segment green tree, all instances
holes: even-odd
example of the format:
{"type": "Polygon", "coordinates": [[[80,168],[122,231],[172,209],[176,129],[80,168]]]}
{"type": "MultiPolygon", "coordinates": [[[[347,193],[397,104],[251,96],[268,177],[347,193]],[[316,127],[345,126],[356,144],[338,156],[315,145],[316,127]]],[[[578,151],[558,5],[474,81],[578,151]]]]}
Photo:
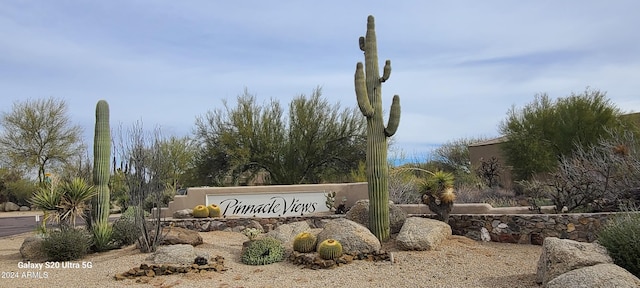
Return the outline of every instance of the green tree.
{"type": "Polygon", "coordinates": [[[472,170],[468,146],[474,143],[489,140],[485,137],[473,137],[469,138],[461,138],[449,141],[437,148],[433,151],[434,161],[442,163],[445,170],[457,174],[460,170],[468,173],[472,170]]]}
{"type": "Polygon", "coordinates": [[[154,147],[155,152],[160,156],[160,161],[156,162],[156,167],[154,167],[158,172],[164,183],[166,183],[168,189],[175,192],[179,188],[183,186],[187,180],[187,173],[192,168],[195,155],[195,148],[192,143],[194,143],[187,137],[180,137],[170,136],[170,137],[160,139],[154,147]]]}
{"type": "Polygon", "coordinates": [[[630,127],[630,123],[621,118],[621,111],[609,101],[604,92],[587,88],[583,93],[579,94],[572,93],[570,96],[553,100],[546,94],[536,95],[534,101],[526,105],[521,109],[512,108],[507,112],[507,117],[500,125],[500,132],[509,139],[502,145],[508,165],[513,167],[514,176],[519,180],[529,179],[535,174],[553,171],[561,157],[570,156],[575,147],[586,147],[596,144],[599,139],[608,135],[607,131],[620,131],[630,127]]]}
{"type": "Polygon", "coordinates": [[[268,183],[281,184],[319,183],[324,175],[336,174],[329,171],[347,174],[353,169],[357,169],[358,163],[365,158],[364,122],[356,114],[354,109],[341,109],[338,104],[332,105],[322,97],[320,88],[314,90],[310,97],[302,95],[293,99],[289,106],[288,115],[285,114],[279,102],[272,100],[268,104],[258,105],[255,97],[247,92],[237,97],[237,104],[233,108],[224,101],[224,108],[210,111],[204,116],[196,119],[195,139],[198,139],[196,158],[195,176],[202,185],[219,185],[227,183],[226,179],[229,175],[234,184],[238,184],[242,178],[255,176],[262,172],[266,173],[268,183]]]}
{"type": "Polygon", "coordinates": [[[14,102],[12,111],[3,113],[0,120],[3,130],[0,136],[0,150],[8,159],[13,166],[38,170],[38,182],[44,182],[45,170],[52,166],[66,163],[73,157],[80,154],[85,148],[81,141],[81,126],[72,124],[67,112],[67,106],[64,100],[50,98],[46,99],[29,100],[22,102],[14,102]]]}

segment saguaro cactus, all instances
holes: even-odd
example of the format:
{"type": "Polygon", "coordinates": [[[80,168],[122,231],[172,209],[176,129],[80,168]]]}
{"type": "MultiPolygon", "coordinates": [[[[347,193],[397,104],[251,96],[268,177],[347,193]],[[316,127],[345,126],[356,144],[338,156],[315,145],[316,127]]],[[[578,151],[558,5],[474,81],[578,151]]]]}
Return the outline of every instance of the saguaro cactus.
{"type": "Polygon", "coordinates": [[[368,189],[368,194],[370,202],[369,217],[371,231],[381,242],[386,240],[390,237],[389,212],[388,201],[389,197],[388,188],[387,137],[394,135],[399,124],[400,114],[400,108],[399,95],[394,95],[387,126],[383,124],[381,91],[382,83],[389,79],[391,71],[391,65],[390,60],[386,60],[382,77],[379,76],[379,72],[374,17],[370,15],[367,19],[367,28],[366,37],[359,37],[359,45],[365,56],[364,72],[362,62],[357,63],[355,75],[355,88],[359,109],[367,120],[367,152],[366,156],[368,189]]]}
{"type": "Polygon", "coordinates": [[[110,193],[108,185],[110,174],[110,158],[111,142],[109,120],[109,108],[108,103],[104,100],[99,100],[96,106],[96,119],[94,141],[94,159],[93,176],[94,184],[97,194],[92,202],[92,217],[94,223],[108,223],[110,198],[110,193]]]}

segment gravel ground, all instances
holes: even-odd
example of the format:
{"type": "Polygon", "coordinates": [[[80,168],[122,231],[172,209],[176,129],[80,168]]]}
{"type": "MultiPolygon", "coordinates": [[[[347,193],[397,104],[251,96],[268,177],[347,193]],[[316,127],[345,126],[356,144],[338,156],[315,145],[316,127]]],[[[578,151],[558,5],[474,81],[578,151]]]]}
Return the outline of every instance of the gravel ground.
{"type": "Polygon", "coordinates": [[[225,265],[229,270],[222,272],[210,272],[156,277],[144,282],[133,280],[115,281],[114,276],[146,262],[147,254],[140,253],[133,247],[89,255],[72,263],[82,266],[82,262],[91,263],[91,268],[55,268],[31,269],[19,268],[20,256],[19,249],[23,239],[31,234],[24,234],[0,239],[0,269],[2,276],[0,287],[120,287],[124,286],[147,287],[336,287],[475,287],[479,288],[486,287],[539,287],[535,282],[536,264],[541,252],[541,246],[495,243],[483,243],[456,236],[450,238],[436,251],[398,251],[392,241],[383,245],[384,249],[393,253],[395,263],[358,261],[332,269],[320,270],[305,269],[285,262],[262,266],[251,266],[240,263],[241,244],[248,239],[239,233],[217,231],[201,233],[205,243],[196,248],[214,256],[219,255],[225,257],[225,265]],[[23,272],[40,272],[36,279],[23,278],[23,272]],[[14,274],[7,272],[17,272],[18,278],[6,279],[14,274]]]}

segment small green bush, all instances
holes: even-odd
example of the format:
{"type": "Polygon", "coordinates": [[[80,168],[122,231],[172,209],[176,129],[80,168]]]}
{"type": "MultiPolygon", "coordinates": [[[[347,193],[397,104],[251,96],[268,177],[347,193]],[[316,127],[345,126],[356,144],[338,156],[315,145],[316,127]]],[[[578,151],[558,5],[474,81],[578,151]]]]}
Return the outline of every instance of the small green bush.
{"type": "Polygon", "coordinates": [[[175,191],[166,189],[168,190],[163,191],[161,195],[154,193],[149,194],[144,200],[143,205],[144,210],[147,211],[151,211],[155,207],[157,203],[158,197],[160,198],[160,203],[161,207],[167,207],[168,203],[172,201],[175,195],[175,191]]]}
{"type": "Polygon", "coordinates": [[[124,217],[124,215],[113,222],[113,229],[112,238],[116,246],[120,247],[129,245],[134,244],[137,239],[141,236],[141,232],[139,228],[135,223],[134,217],[124,217]]]}
{"type": "Polygon", "coordinates": [[[49,261],[67,261],[79,259],[86,255],[92,244],[92,235],[84,229],[78,229],[70,227],[64,227],[60,230],[50,231],[45,238],[42,246],[49,261]]]}
{"type": "Polygon", "coordinates": [[[265,237],[251,242],[243,253],[241,259],[244,264],[253,265],[265,265],[273,263],[282,261],[284,258],[284,254],[285,250],[282,244],[279,240],[269,237],[265,237]]]}
{"type": "MultiPolygon", "coordinates": [[[[119,218],[125,218],[133,220],[135,218],[137,209],[140,209],[136,206],[129,206],[125,211],[121,213],[121,217],[119,218]]],[[[150,212],[144,211],[144,217],[146,218],[150,216],[152,214],[148,213],[150,212]]]]}
{"type": "Polygon", "coordinates": [[[598,234],[598,240],[600,244],[606,247],[615,264],[617,264],[636,276],[640,277],[640,212],[632,212],[630,213],[624,213],[617,217],[610,219],[607,224],[598,234]]]}

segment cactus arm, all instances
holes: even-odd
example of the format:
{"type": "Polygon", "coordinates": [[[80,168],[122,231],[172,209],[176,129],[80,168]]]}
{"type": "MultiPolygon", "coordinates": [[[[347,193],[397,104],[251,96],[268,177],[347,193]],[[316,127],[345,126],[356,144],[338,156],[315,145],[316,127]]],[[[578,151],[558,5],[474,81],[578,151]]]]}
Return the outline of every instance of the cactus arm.
{"type": "Polygon", "coordinates": [[[393,136],[395,134],[399,124],[401,110],[400,105],[400,100],[398,95],[394,95],[392,102],[391,109],[388,121],[387,126],[384,131],[386,136],[389,137],[393,136]]]}
{"type": "Polygon", "coordinates": [[[383,69],[383,75],[380,79],[380,82],[384,83],[390,77],[391,69],[391,62],[390,60],[386,60],[385,65],[383,69]]]}
{"type": "Polygon", "coordinates": [[[374,113],[374,109],[370,103],[367,91],[363,67],[363,63],[359,62],[357,64],[355,76],[355,88],[357,99],[358,105],[362,114],[366,117],[372,117],[374,113]]]}

